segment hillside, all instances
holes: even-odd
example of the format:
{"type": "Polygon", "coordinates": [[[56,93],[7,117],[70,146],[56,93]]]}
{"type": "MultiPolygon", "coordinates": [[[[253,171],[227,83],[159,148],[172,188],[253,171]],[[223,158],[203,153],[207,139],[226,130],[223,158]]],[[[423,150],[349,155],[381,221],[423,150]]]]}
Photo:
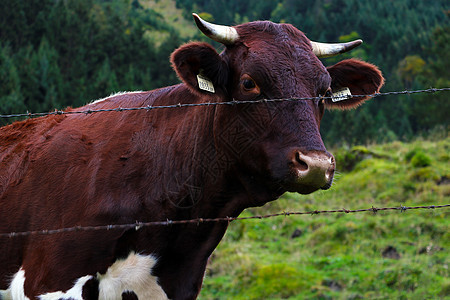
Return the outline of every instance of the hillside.
{"type": "MultiPolygon", "coordinates": [[[[183,10],[176,7],[176,4],[174,0],[167,0],[163,1],[157,0],[141,0],[140,2],[143,8],[155,11],[156,13],[160,15],[162,20],[171,26],[183,40],[191,39],[197,34],[197,29],[194,22],[192,22],[191,18],[187,19],[183,17],[183,10]]],[[[170,34],[168,31],[160,30],[148,30],[145,35],[158,47],[167,42],[170,38],[170,34]]]]}
{"type": "MultiPolygon", "coordinates": [[[[375,215],[369,212],[350,214],[308,215],[281,217],[259,220],[233,221],[225,237],[211,258],[200,299],[415,299],[442,299],[450,295],[449,264],[450,237],[449,232],[449,208],[432,210],[420,210],[379,212],[375,215]]],[[[332,189],[305,196],[286,194],[279,200],[260,208],[246,210],[241,216],[262,215],[286,211],[301,211],[381,207],[450,204],[450,136],[439,141],[416,140],[412,143],[397,142],[367,147],[357,147],[335,150],[339,174],[332,189]]]]}

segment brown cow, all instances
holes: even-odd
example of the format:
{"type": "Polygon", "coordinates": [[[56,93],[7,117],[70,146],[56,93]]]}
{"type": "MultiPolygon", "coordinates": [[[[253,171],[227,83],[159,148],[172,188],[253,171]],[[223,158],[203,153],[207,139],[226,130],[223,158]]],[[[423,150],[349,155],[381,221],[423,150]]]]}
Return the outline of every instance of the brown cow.
{"type": "MultiPolygon", "coordinates": [[[[286,191],[304,194],[331,187],[335,166],[334,158],[325,148],[319,133],[319,126],[325,108],[354,108],[368,98],[353,98],[336,102],[326,99],[178,108],[172,109],[49,116],[15,123],[0,129],[0,233],[99,225],[170,220],[238,216],[245,208],[262,205],[277,198],[286,191]]],[[[228,224],[222,223],[194,224],[145,227],[136,230],[116,229],[0,238],[0,299],[195,299],[200,291],[207,260],[225,233],[228,224]]],[[[384,81],[380,71],[373,65],[350,58],[326,69],[317,57],[338,54],[359,45],[360,41],[335,45],[311,42],[303,33],[291,25],[260,21],[229,27],[210,24],[194,15],[196,23],[203,33],[226,46],[220,55],[209,44],[192,42],[179,48],[171,56],[172,65],[184,83],[147,92],[135,92],[116,95],[74,110],[216,102],[322,96],[347,86],[353,95],[377,93],[384,81]]]]}

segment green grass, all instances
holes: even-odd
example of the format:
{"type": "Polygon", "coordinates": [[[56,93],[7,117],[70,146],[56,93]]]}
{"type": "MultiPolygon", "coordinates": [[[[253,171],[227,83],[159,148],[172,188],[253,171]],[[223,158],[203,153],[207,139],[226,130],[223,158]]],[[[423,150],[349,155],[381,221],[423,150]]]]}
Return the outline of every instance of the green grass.
{"type": "MultiPolygon", "coordinates": [[[[449,208],[432,210],[380,211],[375,216],[372,212],[350,214],[304,215],[232,222],[223,240],[210,259],[200,299],[441,299],[450,298],[449,259],[450,240],[449,225],[449,208]],[[291,237],[296,229],[299,237],[291,237]]],[[[338,172],[342,165],[346,169],[338,174],[332,189],[303,196],[296,194],[285,194],[282,198],[263,207],[245,210],[242,216],[248,216],[287,211],[301,211],[339,209],[353,209],[389,206],[437,205],[450,203],[450,167],[449,163],[450,137],[440,141],[417,140],[411,143],[396,142],[388,144],[335,150],[338,172]]]]}

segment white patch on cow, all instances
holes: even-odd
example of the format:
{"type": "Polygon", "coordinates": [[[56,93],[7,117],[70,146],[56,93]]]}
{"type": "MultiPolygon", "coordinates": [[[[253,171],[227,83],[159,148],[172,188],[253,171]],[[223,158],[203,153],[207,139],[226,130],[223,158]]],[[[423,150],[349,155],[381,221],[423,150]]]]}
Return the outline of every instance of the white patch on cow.
{"type": "MultiPolygon", "coordinates": [[[[99,282],[99,300],[118,300],[122,299],[122,293],[128,291],[134,292],[139,299],[168,300],[167,295],[158,283],[157,277],[151,275],[151,271],[157,261],[152,255],[143,255],[132,252],[127,258],[119,260],[109,267],[105,274],[97,274],[96,277],[89,275],[84,276],[76,280],[73,287],[65,292],[60,291],[47,293],[39,296],[39,300],[56,300],[61,299],[82,300],[83,287],[89,279],[96,278],[99,282]]],[[[24,295],[25,272],[21,267],[12,279],[9,289],[0,291],[1,300],[31,300],[24,295]]]]}
{"type": "Polygon", "coordinates": [[[89,103],[89,105],[96,104],[104,101],[111,98],[122,95],[127,94],[133,94],[140,93],[143,91],[123,91],[125,92],[120,92],[114,93],[107,97],[95,100],[93,102],[89,103]]]}
{"type": "Polygon", "coordinates": [[[14,276],[11,282],[9,289],[5,291],[1,291],[0,295],[2,300],[30,300],[29,298],[25,296],[24,292],[25,272],[21,267],[19,270],[14,276]]]}
{"type": "Polygon", "coordinates": [[[168,299],[166,294],[157,281],[157,277],[151,275],[151,271],[156,263],[156,259],[151,255],[143,255],[132,252],[126,259],[118,260],[111,266],[110,266],[105,274],[96,274],[99,281],[99,300],[112,300],[121,299],[122,292],[131,291],[135,293],[139,299],[146,299],[163,300],[168,299]]]}
{"type": "Polygon", "coordinates": [[[64,299],[83,300],[82,296],[83,288],[84,284],[89,280],[93,278],[93,276],[88,275],[82,277],[77,280],[72,288],[65,292],[59,292],[61,291],[47,293],[40,296],[39,297],[40,300],[53,300],[64,299]]]}

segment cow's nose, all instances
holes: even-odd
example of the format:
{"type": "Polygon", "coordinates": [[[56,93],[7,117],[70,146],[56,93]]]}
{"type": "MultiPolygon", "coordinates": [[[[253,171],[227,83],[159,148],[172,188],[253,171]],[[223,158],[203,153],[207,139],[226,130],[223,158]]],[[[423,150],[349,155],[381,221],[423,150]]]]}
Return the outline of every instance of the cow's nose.
{"type": "Polygon", "coordinates": [[[291,161],[294,172],[296,172],[297,182],[303,185],[309,186],[312,188],[316,188],[327,189],[331,187],[335,169],[334,157],[327,152],[319,151],[303,151],[297,150],[292,153],[291,161]]]}

